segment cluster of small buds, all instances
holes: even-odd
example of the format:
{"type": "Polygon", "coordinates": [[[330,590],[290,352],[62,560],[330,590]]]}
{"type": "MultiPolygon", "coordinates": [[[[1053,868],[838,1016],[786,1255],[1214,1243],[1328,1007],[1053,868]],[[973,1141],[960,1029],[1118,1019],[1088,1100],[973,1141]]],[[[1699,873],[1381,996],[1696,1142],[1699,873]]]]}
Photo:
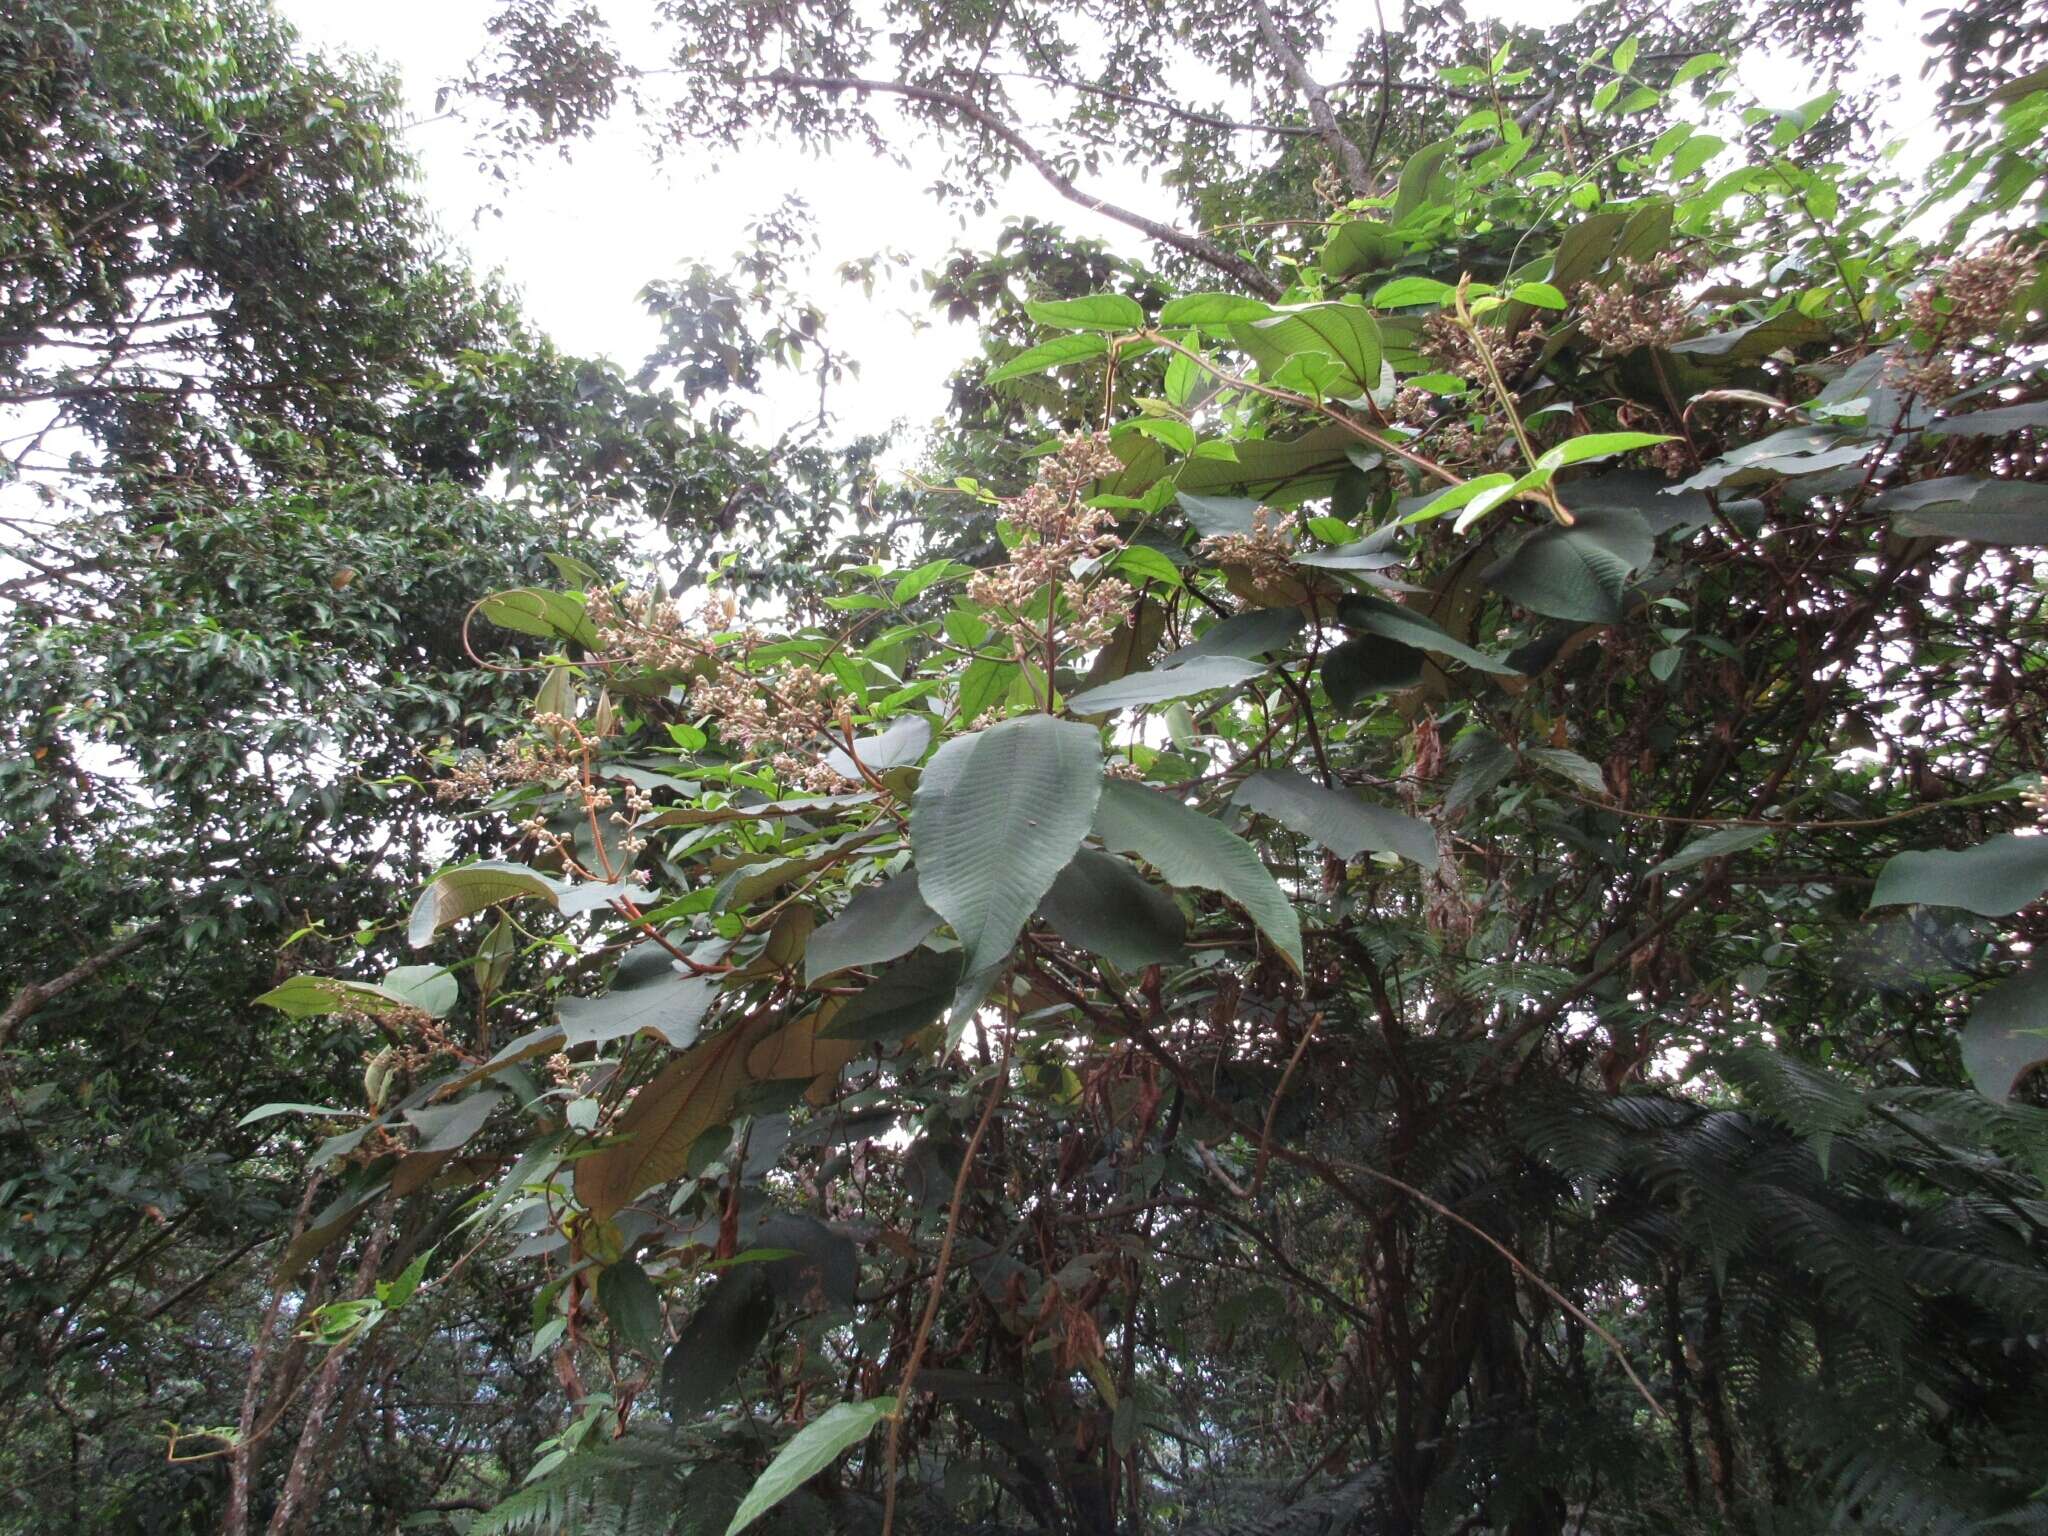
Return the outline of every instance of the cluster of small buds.
{"type": "Polygon", "coordinates": [[[977,573],[968,584],[969,599],[1008,618],[1002,625],[1019,657],[1031,656],[1063,639],[1067,648],[1086,650],[1105,641],[1130,603],[1129,585],[1116,578],[1076,579],[1076,569],[1118,547],[1113,513],[1084,505],[1083,492],[1093,482],[1122,468],[1104,433],[1074,436],[1041,462],[1036,481],[1021,494],[1003,503],[1005,517],[1024,535],[1006,565],[977,573]],[[1049,593],[1053,602],[1042,630],[1023,617],[1046,602],[1049,593]]]}
{"type": "Polygon", "coordinates": [[[1907,317],[1914,329],[1930,336],[1944,332],[1955,344],[1996,332],[2004,322],[2019,291],[2034,275],[2034,257],[2007,237],[1984,246],[1952,262],[1947,269],[1917,291],[1907,301],[1907,317]]]}
{"type": "Polygon", "coordinates": [[[1198,549],[1220,564],[1245,567],[1256,580],[1271,580],[1285,575],[1292,563],[1295,514],[1275,515],[1270,508],[1260,507],[1255,510],[1249,533],[1212,535],[1201,540],[1198,549]]]}
{"type": "Polygon", "coordinates": [[[761,642],[763,637],[742,622],[736,595],[713,588],[694,615],[686,616],[680,607],[652,592],[622,602],[603,589],[589,594],[584,611],[597,636],[596,650],[608,659],[635,664],[656,672],[688,672],[718,653],[720,641],[744,651],[761,642]]]}
{"type": "MultiPolygon", "coordinates": [[[[1481,353],[1482,342],[1452,315],[1439,313],[1425,321],[1417,349],[1442,371],[1476,382],[1486,380],[1486,356],[1481,353]]],[[[1528,368],[1544,346],[1548,336],[1539,322],[1531,320],[1513,336],[1500,335],[1489,329],[1485,332],[1483,344],[1502,380],[1511,380],[1528,368]]]]}
{"type": "Polygon", "coordinates": [[[820,758],[807,758],[786,752],[776,754],[769,762],[778,779],[784,784],[817,794],[837,794],[860,788],[860,782],[837,771],[820,758]]]}
{"type": "Polygon", "coordinates": [[[1476,426],[1469,420],[1456,420],[1445,424],[1432,438],[1434,456],[1447,465],[1470,471],[1479,471],[1501,468],[1517,460],[1518,449],[1506,422],[1498,417],[1480,417],[1476,426]]]}
{"type": "Polygon", "coordinates": [[[558,789],[581,777],[584,741],[575,723],[559,715],[538,715],[536,723],[546,735],[502,743],[492,754],[471,753],[443,766],[441,776],[432,783],[435,796],[441,802],[483,798],[513,786],[536,784],[558,789]]]}
{"type": "Polygon", "coordinates": [[[718,718],[725,738],[746,743],[749,752],[764,753],[804,740],[829,727],[847,713],[844,700],[834,700],[835,679],[815,668],[799,664],[771,673],[747,674],[732,666],[698,683],[690,695],[693,706],[718,718]]]}
{"type": "Polygon", "coordinates": [[[386,1125],[377,1125],[341,1160],[344,1167],[364,1167],[385,1157],[404,1153],[407,1149],[398,1136],[386,1125]]]}
{"type": "Polygon", "coordinates": [[[1389,413],[1392,420],[1418,427],[1429,422],[1439,413],[1438,397],[1431,391],[1411,386],[1403,386],[1396,391],[1389,413]]]}
{"type": "Polygon", "coordinates": [[[550,1080],[558,1085],[567,1083],[574,1075],[576,1070],[575,1065],[565,1053],[558,1052],[548,1056],[543,1064],[550,1080]]]}
{"type": "Polygon", "coordinates": [[[1133,781],[1142,781],[1145,777],[1144,771],[1133,761],[1123,758],[1109,760],[1104,766],[1104,777],[1111,779],[1133,781]]]}
{"type": "Polygon", "coordinates": [[[1619,263],[1620,279],[1608,285],[1580,284],[1574,295],[1580,333],[1600,350],[1618,356],[1645,346],[1667,346],[1683,338],[1693,319],[1691,307],[1675,285],[1690,269],[1669,253],[1661,253],[1645,263],[1624,259],[1619,263]]]}
{"type": "Polygon", "coordinates": [[[1668,478],[1677,478],[1690,472],[1693,467],[1692,453],[1683,438],[1674,437],[1669,441],[1655,445],[1648,451],[1647,457],[1652,467],[1668,478]]]}
{"type": "Polygon", "coordinates": [[[1942,400],[1967,386],[1983,368],[1972,352],[1973,341],[1996,336],[2022,286],[2034,277],[2034,258],[2006,238],[1960,258],[1914,293],[1907,301],[1906,318],[1926,350],[1896,354],[1886,371],[1887,380],[1896,387],[1925,399],[1942,400]]]}
{"type": "MultiPolygon", "coordinates": [[[[654,810],[652,796],[632,781],[624,781],[624,807],[608,817],[611,824],[626,829],[626,835],[619,845],[628,856],[638,855],[647,845],[647,839],[634,828],[654,810]]],[[[586,807],[593,810],[603,808],[594,803],[597,794],[602,794],[604,806],[611,803],[610,792],[598,791],[594,795],[586,785],[586,807]]]]}

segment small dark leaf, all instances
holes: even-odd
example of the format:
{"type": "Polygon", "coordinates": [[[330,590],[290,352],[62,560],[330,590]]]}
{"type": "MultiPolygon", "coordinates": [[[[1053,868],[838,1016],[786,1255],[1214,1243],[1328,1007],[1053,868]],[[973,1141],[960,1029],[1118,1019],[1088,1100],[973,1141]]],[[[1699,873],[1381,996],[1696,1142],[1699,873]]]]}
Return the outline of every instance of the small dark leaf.
{"type": "Polygon", "coordinates": [[[926,1028],[944,1016],[964,976],[964,957],[960,951],[941,952],[920,948],[882,974],[847,1003],[820,1036],[824,1039],[890,1042],[926,1028]]]}
{"type": "Polygon", "coordinates": [[[779,1214],[763,1220],[753,1241],[760,1248],[790,1250],[791,1256],[766,1263],[762,1269],[776,1298],[786,1305],[809,1310],[853,1307],[857,1297],[858,1257],[854,1241],[809,1215],[779,1214]]]}
{"type": "Polygon", "coordinates": [[[1324,787],[1295,770],[1266,770],[1249,776],[1237,789],[1234,801],[1322,844],[1340,857],[1351,860],[1366,852],[1393,852],[1431,870],[1439,866],[1440,854],[1435,833],[1426,823],[1403,813],[1365,803],[1350,789],[1324,787]]]}
{"type": "Polygon", "coordinates": [[[1990,1099],[2004,1103],[2027,1073],[2048,1059],[2048,966],[2036,965],[1998,984],[1976,1004],[1959,1040],[1962,1063],[1978,1090],[1990,1099]]]}
{"type": "Polygon", "coordinates": [[[1958,907],[1986,916],[2008,916],[2034,901],[2048,888],[2048,836],[2022,837],[2008,833],[1966,849],[1911,851],[1896,855],[1883,866],[1870,906],[1918,904],[1958,907]]]}
{"type": "Polygon", "coordinates": [[[596,1287],[599,1304],[623,1341],[650,1359],[658,1355],[662,1321],[662,1306],[660,1294],[642,1267],[635,1261],[627,1259],[607,1265],[599,1274],[596,1287]]]}
{"type": "Polygon", "coordinates": [[[1071,944],[1102,956],[1126,972],[1177,960],[1183,956],[1187,922],[1179,907],[1166,892],[1146,880],[1128,860],[1084,847],[1058,877],[1040,905],[1038,914],[1071,944]]]}
{"type": "Polygon", "coordinates": [[[884,963],[911,952],[939,926],[940,918],[922,901],[916,870],[908,869],[884,882],[861,889],[834,920],[812,934],[805,956],[805,981],[810,985],[841,970],[884,963]]]}
{"type": "Polygon", "coordinates": [[[766,1336],[774,1317],[774,1298],[761,1266],[749,1265],[725,1273],[712,1286],[704,1301],[667,1352],[662,1367],[661,1396],[664,1409],[675,1419],[690,1418],[730,1399],[732,1383],[766,1336]]]}
{"type": "Polygon", "coordinates": [[[1341,712],[1349,713],[1363,700],[1377,693],[1401,690],[1419,685],[1424,675],[1425,653],[1396,641],[1374,636],[1349,640],[1333,648],[1323,659],[1320,676],[1333,705],[1341,712]]]}
{"type": "Polygon", "coordinates": [[[1542,527],[1481,575],[1486,584],[1533,612],[1552,617],[1598,623],[1614,623],[1622,616],[1624,595],[1630,575],[1648,564],[1654,554],[1654,539],[1641,516],[1627,509],[1589,508],[1578,514],[1575,525],[1542,527]]]}

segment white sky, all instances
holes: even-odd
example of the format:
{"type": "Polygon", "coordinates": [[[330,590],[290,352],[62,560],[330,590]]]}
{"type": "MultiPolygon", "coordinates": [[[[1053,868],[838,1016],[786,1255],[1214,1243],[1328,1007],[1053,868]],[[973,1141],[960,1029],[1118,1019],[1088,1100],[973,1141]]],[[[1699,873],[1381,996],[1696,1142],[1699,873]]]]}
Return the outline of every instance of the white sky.
{"type": "MultiPolygon", "coordinates": [[[[510,189],[489,180],[470,155],[471,124],[432,119],[435,87],[458,74],[483,45],[494,0],[281,0],[281,7],[315,47],[377,56],[399,69],[417,125],[408,136],[422,167],[424,195],[450,238],[479,269],[502,271],[539,325],[572,353],[609,356],[631,371],[654,344],[657,329],[635,300],[642,287],[698,259],[720,267],[743,242],[745,227],[794,191],[810,205],[822,244],[807,292],[827,311],[833,344],[862,364],[861,380],[836,390],[832,403],[842,431],[875,431],[896,422],[922,427],[942,411],[946,375],[975,347],[972,335],[929,311],[914,275],[957,242],[986,249],[1002,226],[999,215],[963,222],[928,195],[932,150],[906,145],[910,167],[891,165],[854,146],[824,161],[767,140],[727,153],[690,149],[654,166],[640,125],[623,111],[564,161],[549,153],[524,168],[510,189]],[[886,248],[912,253],[911,273],[869,299],[836,279],[838,264],[886,248]],[[476,216],[488,199],[499,211],[476,216]]],[[[1005,191],[1002,214],[1041,216],[1127,251],[1142,250],[1141,236],[1060,198],[1032,173],[1022,172],[1005,191]]],[[[1868,70],[1915,72],[1923,0],[1867,0],[1872,16],[1868,70]]],[[[809,385],[791,375],[771,376],[760,427],[769,434],[807,415],[817,398],[809,385]]],[[[1791,105],[1813,93],[1797,71],[1769,59],[1745,61],[1744,83],[1773,105],[1791,105]]],[[[1092,184],[1113,201],[1173,221],[1173,197],[1125,170],[1092,184]]],[[[1473,16],[1502,15],[1524,24],[1551,25],[1569,15],[1579,0],[1467,0],[1473,16]]],[[[633,61],[662,62],[657,33],[634,34],[645,8],[613,0],[603,6],[633,61]]],[[[1909,79],[1907,107],[1917,114],[1923,96],[1909,79]]]]}
{"type": "MultiPolygon", "coordinates": [[[[634,298],[645,285],[697,259],[719,267],[742,244],[745,228],[794,191],[810,205],[822,246],[807,293],[827,311],[833,344],[862,365],[860,382],[834,391],[833,410],[846,431],[878,430],[900,420],[921,427],[944,409],[946,376],[975,346],[968,328],[950,326],[909,282],[878,289],[872,301],[836,280],[837,265],[888,247],[912,254],[911,276],[956,244],[989,248],[1006,217],[1039,216],[1132,253],[1145,247],[1141,236],[1059,197],[1027,170],[1011,180],[1000,215],[963,222],[928,195],[933,153],[906,144],[910,168],[888,164],[853,146],[825,161],[766,140],[727,154],[696,149],[652,165],[641,126],[623,112],[563,162],[550,153],[526,166],[510,190],[491,182],[468,155],[473,126],[456,120],[422,121],[408,136],[422,167],[424,195],[447,233],[478,268],[500,270],[521,294],[529,313],[564,349],[610,357],[632,370],[658,336],[634,298]],[[500,213],[474,216],[492,198],[500,213]]],[[[399,68],[415,119],[432,118],[435,86],[458,75],[483,45],[494,0],[280,0],[281,9],[317,48],[373,55],[399,68]]],[[[1115,171],[1086,185],[1123,205],[1178,223],[1172,194],[1115,171]]],[[[795,378],[770,379],[762,426],[771,433],[814,408],[815,391],[795,378]]],[[[1474,0],[1472,14],[1512,13],[1518,21],[1548,24],[1569,15],[1577,0],[1474,0]]],[[[613,0],[601,7],[624,39],[635,7],[613,0]]]]}

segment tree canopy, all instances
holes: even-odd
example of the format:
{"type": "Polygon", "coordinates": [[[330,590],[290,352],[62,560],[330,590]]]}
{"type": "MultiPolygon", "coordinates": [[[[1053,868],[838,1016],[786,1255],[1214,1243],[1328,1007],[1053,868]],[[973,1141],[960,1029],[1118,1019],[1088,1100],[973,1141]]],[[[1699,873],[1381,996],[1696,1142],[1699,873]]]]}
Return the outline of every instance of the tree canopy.
{"type": "Polygon", "coordinates": [[[10,447],[4,834],[0,1390],[20,1413],[0,1525],[145,1531],[1156,1532],[2031,1531],[2041,1524],[2048,1308],[2043,635],[2048,36],[2032,16],[1965,4],[1927,21],[1941,116],[1910,154],[1881,142],[1846,95],[1857,7],[1593,5],[1550,33],[1437,14],[1398,34],[1365,12],[1290,5],[665,5],[671,61],[629,65],[597,9],[510,0],[462,83],[492,153],[567,152],[604,113],[637,105],[675,153],[764,131],[889,153],[904,121],[938,144],[940,196],[996,208],[1020,175],[1103,212],[1089,177],[1134,162],[1177,198],[1112,247],[1020,220],[992,251],[927,253],[926,293],[981,334],[921,463],[833,433],[832,299],[795,291],[796,220],[769,220],[730,271],[702,259],[647,290],[664,342],[637,372],[564,356],[439,245],[408,183],[389,81],[309,57],[261,5],[76,3],[8,21],[5,397],[24,433],[10,447]],[[778,362],[826,390],[814,423],[764,442],[745,407],[778,362]],[[1734,71],[1745,47],[1806,59],[1811,95],[1752,101],[1734,71]]]}

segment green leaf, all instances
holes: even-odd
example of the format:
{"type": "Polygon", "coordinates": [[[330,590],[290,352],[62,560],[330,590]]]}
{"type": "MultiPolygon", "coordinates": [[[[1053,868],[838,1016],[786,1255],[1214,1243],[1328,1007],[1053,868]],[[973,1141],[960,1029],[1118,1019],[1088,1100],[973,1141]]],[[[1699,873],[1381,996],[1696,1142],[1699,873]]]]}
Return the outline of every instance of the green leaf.
{"type": "Polygon", "coordinates": [[[1221,326],[1260,319],[1275,313],[1273,306],[1265,301],[1234,294],[1206,292],[1186,295],[1169,301],[1160,311],[1159,324],[1161,328],[1189,326],[1221,326]]]}
{"type": "Polygon", "coordinates": [[[1452,295],[1455,290],[1452,285],[1433,278],[1410,276],[1395,279],[1381,286],[1373,295],[1371,303],[1374,308],[1388,309],[1440,303],[1452,295]]]}
{"type": "Polygon", "coordinates": [[[1774,828],[1754,826],[1740,826],[1718,830],[1691,841],[1670,857],[1653,866],[1648,873],[1655,875],[1674,873],[1715,858],[1726,857],[1759,845],[1774,835],[1774,828]]]}
{"type": "Polygon", "coordinates": [[[1218,689],[1237,686],[1265,674],[1266,665],[1235,656],[1213,654],[1188,659],[1175,666],[1131,674],[1116,681],[1071,697],[1066,703],[1075,714],[1087,716],[1153,705],[1218,689]]]}
{"type": "Polygon", "coordinates": [[[865,1437],[896,1411],[895,1397],[883,1396],[856,1403],[840,1402],[803,1428],[784,1446],[746,1495],[726,1529],[725,1536],[735,1536],[831,1463],[842,1452],[865,1437]]]}
{"type": "Polygon", "coordinates": [[[1135,972],[1153,964],[1172,963],[1185,955],[1186,919],[1169,895],[1145,879],[1128,860],[1084,847],[1058,876],[1040,906],[1038,915],[1071,944],[1103,957],[1125,972],[1135,972]]]}
{"type": "Polygon", "coordinates": [[[1433,519],[1466,506],[1484,496],[1497,492],[1502,493],[1487,504],[1489,508],[1514,488],[1515,476],[1496,472],[1469,479],[1447,490],[1400,520],[1402,524],[1412,524],[1433,519]]]}
{"type": "Polygon", "coordinates": [[[1431,204],[1443,202],[1447,196],[1450,178],[1445,169],[1446,161],[1457,151],[1456,141],[1447,139],[1426,146],[1414,153],[1403,165],[1390,215],[1392,224],[1399,226],[1412,214],[1431,204]]]}
{"type": "Polygon", "coordinates": [[[1960,908],[1986,916],[2009,916],[2035,900],[2048,888],[2048,836],[2021,836],[2008,832],[1967,849],[1911,851],[1895,855],[1882,869],[1869,906],[1920,904],[1960,908]]]}
{"type": "Polygon", "coordinates": [[[416,1152],[425,1153],[453,1152],[465,1145],[484,1125],[503,1096],[494,1088],[485,1088],[460,1101],[405,1110],[404,1118],[419,1134],[416,1152]]]}
{"type": "Polygon", "coordinates": [[[957,696],[957,717],[962,722],[974,721],[1003,699],[1019,673],[1018,664],[1013,661],[979,658],[969,664],[961,676],[957,696]]]}
{"type": "Polygon", "coordinates": [[[623,1341],[650,1359],[657,1357],[662,1325],[662,1307],[660,1294],[642,1267],[632,1260],[623,1260],[606,1266],[599,1272],[596,1288],[599,1305],[623,1341]]]}
{"type": "Polygon", "coordinates": [[[346,1011],[362,1012],[374,1016],[414,1007],[443,1018],[460,993],[456,982],[443,968],[427,966],[397,968],[402,971],[428,972],[438,980],[430,986],[394,987],[389,982],[377,984],[308,975],[296,976],[254,999],[256,1004],[275,1008],[294,1019],[346,1011]],[[438,1007],[426,1006],[428,1002],[445,1004],[438,1007]]]}
{"type": "Polygon", "coordinates": [[[1262,503],[1254,498],[1208,496],[1184,491],[1177,492],[1177,499],[1197,533],[1204,538],[1251,533],[1256,515],[1262,503]]]}
{"type": "Polygon", "coordinates": [[[892,601],[899,605],[907,604],[940,582],[974,574],[974,568],[952,559],[940,559],[928,562],[901,576],[895,584],[891,594],[892,601]]]}
{"type": "Polygon", "coordinates": [[[1440,854],[1435,833],[1426,823],[1405,814],[1364,802],[1351,790],[1326,787],[1296,770],[1266,770],[1251,775],[1235,790],[1234,803],[1274,819],[1293,831],[1311,838],[1347,861],[1367,852],[1392,852],[1429,870],[1439,867],[1440,854]]]}
{"type": "Polygon", "coordinates": [[[1390,233],[1387,224],[1377,219],[1361,218],[1340,225],[1333,231],[1320,254],[1319,263],[1325,274],[1333,278],[1341,278],[1389,265],[1403,255],[1407,248],[1406,242],[1390,233]]]}
{"type": "Polygon", "coordinates": [[[823,1040],[868,1040],[888,1044],[934,1024],[947,1013],[965,975],[964,958],[959,950],[939,951],[919,947],[851,998],[818,1035],[823,1040]]]}
{"type": "Polygon", "coordinates": [[[837,971],[883,963],[909,953],[934,931],[941,920],[921,898],[917,871],[911,868],[880,884],[864,888],[852,898],[838,916],[812,935],[805,953],[805,984],[812,985],[837,971]]]}
{"type": "Polygon", "coordinates": [[[1550,617],[1596,623],[1614,623],[1621,617],[1628,578],[1648,563],[1654,554],[1654,539],[1640,514],[1622,508],[1590,508],[1581,510],[1573,527],[1549,526],[1529,535],[1514,551],[1481,574],[1487,585],[1532,611],[1550,617]]]}
{"type": "Polygon", "coordinates": [[[1568,307],[1566,297],[1554,286],[1546,282],[1531,281],[1518,284],[1511,290],[1511,296],[1515,301],[1543,309],[1562,310],[1568,307]]]}
{"type": "Polygon", "coordinates": [[[1024,306],[1027,315],[1038,324],[1057,328],[1109,332],[1127,332],[1144,328],[1146,323],[1145,311],[1137,302],[1124,295],[1101,294],[1079,298],[1041,302],[1027,302],[1024,306]]]}
{"type": "MultiPolygon", "coordinates": [[[[992,385],[1104,356],[1108,353],[1108,339],[1101,335],[1074,335],[1057,337],[1030,348],[984,375],[984,384],[992,385]]],[[[1143,325],[1142,311],[1137,324],[1143,325]]]]}
{"type": "Polygon", "coordinates": [[[2048,401],[2035,401],[1995,407],[1959,416],[1948,417],[1927,428],[1927,436],[1938,438],[1956,436],[1993,437],[2048,426],[2048,401]]]}
{"type": "Polygon", "coordinates": [[[1338,617],[1344,626],[1401,643],[1412,648],[1447,655],[1480,671],[1496,675],[1520,676],[1514,667],[1451,637],[1440,626],[1419,612],[1383,598],[1361,593],[1347,596],[1340,603],[1338,617]]]}
{"type": "Polygon", "coordinates": [[[1299,919],[1291,903],[1249,845],[1212,818],[1159,791],[1133,784],[1112,782],[1104,786],[1095,815],[1094,832],[1109,851],[1132,853],[1151,865],[1172,886],[1212,889],[1238,904],[1298,972],[1303,966],[1299,919]]]}
{"type": "Polygon", "coordinates": [[[2048,486],[2037,482],[1994,479],[1973,475],[1951,475],[1896,488],[1877,498],[1873,506],[1893,512],[1892,530],[1903,536],[1957,540],[2001,546],[2048,546],[2048,486]]]}
{"type": "Polygon", "coordinates": [[[1666,350],[1674,355],[1728,362],[1755,362],[1785,348],[1794,348],[1820,340],[1828,334],[1825,324],[1793,308],[1775,316],[1670,344],[1666,350]]]}
{"type": "Polygon", "coordinates": [[[1411,646],[1379,636],[1350,639],[1331,649],[1325,656],[1320,671],[1321,681],[1334,707],[1343,713],[1351,713],[1360,702],[1374,694],[1419,686],[1424,676],[1425,653],[1411,646]]]}
{"type": "Polygon", "coordinates": [[[667,1352],[663,1364],[660,1390],[663,1407],[677,1420],[696,1416],[731,1397],[730,1386],[766,1335],[774,1317],[774,1298],[759,1265],[752,1265],[721,1275],[667,1352]]]}
{"type": "Polygon", "coordinates": [[[847,779],[859,779],[862,765],[877,775],[893,769],[916,764],[929,746],[933,733],[932,722],[926,716],[911,714],[894,720],[878,734],[854,739],[854,751],[859,757],[859,764],[840,746],[829,747],[824,756],[824,763],[832,771],[847,779]]]}
{"type": "Polygon", "coordinates": [[[540,589],[524,588],[496,593],[477,604],[477,614],[500,627],[543,638],[568,640],[594,650],[598,638],[580,595],[559,593],[540,589]]]}
{"type": "Polygon", "coordinates": [[[1978,1092],[1997,1102],[2007,1101],[2023,1076],[2048,1059],[2048,966],[2038,963],[2000,983],[1976,1003],[1958,1041],[1962,1062],[1978,1092]]]}
{"type": "Polygon", "coordinates": [[[1124,547],[1117,554],[1110,568],[1139,583],[1152,582],[1169,587],[1179,587],[1183,583],[1178,569],[1164,553],[1147,545],[1133,544],[1124,547]]]}
{"type": "Polygon", "coordinates": [[[1606,796],[1607,788],[1603,774],[1599,767],[1581,754],[1564,748],[1541,747],[1528,749],[1525,754],[1529,760],[1570,781],[1590,795],[1606,796]]]}
{"type": "Polygon", "coordinates": [[[1359,394],[1380,387],[1383,346],[1377,321],[1364,306],[1325,302],[1282,311],[1262,320],[1233,324],[1229,330],[1234,341],[1251,355],[1268,376],[1278,372],[1292,357],[1320,354],[1335,359],[1359,394]]]}
{"type": "Polygon", "coordinates": [[[237,1129],[285,1114],[306,1114],[320,1117],[367,1118],[364,1110],[299,1103],[280,1102],[266,1104],[245,1114],[236,1123],[237,1129]]]}
{"type": "Polygon", "coordinates": [[[1668,435],[1626,431],[1582,435],[1555,446],[1541,454],[1536,462],[1536,468],[1553,470],[1608,457],[1674,440],[1668,435]]]}
{"type": "Polygon", "coordinates": [[[599,998],[567,997],[557,1005],[564,1046],[599,1045],[644,1032],[679,1050],[692,1044],[720,992],[720,978],[681,975],[670,953],[658,943],[640,944],[622,960],[609,991],[599,998]]]}
{"type": "Polygon", "coordinates": [[[1199,658],[1217,656],[1249,658],[1268,656],[1290,647],[1307,621],[1296,608],[1264,608],[1237,613],[1212,624],[1193,641],[1159,660],[1160,668],[1176,668],[1199,658]]]}
{"type": "Polygon", "coordinates": [[[427,947],[442,928],[477,912],[510,900],[535,896],[560,909],[560,885],[525,865],[499,862],[482,862],[444,873],[431,882],[415,903],[408,925],[408,939],[413,948],[427,947]]]}
{"type": "Polygon", "coordinates": [[[923,899],[950,924],[967,954],[970,975],[1001,963],[1039,902],[1086,835],[1103,784],[1099,738],[1093,727],[1031,714],[946,742],[928,763],[912,800],[911,841],[923,899]]]}

